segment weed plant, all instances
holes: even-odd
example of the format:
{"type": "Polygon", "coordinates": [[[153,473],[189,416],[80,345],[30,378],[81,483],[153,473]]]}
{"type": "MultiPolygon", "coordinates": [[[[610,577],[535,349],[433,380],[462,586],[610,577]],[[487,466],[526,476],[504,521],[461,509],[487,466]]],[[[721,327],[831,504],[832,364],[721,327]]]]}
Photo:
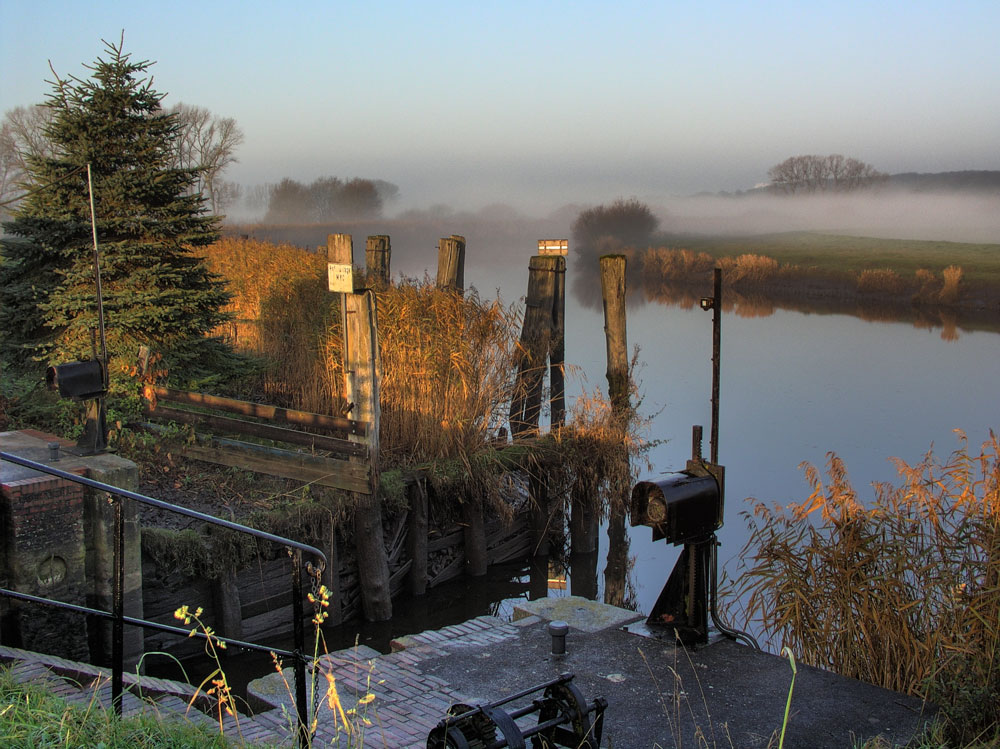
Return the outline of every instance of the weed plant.
{"type": "Polygon", "coordinates": [[[965,435],[960,435],[960,447],[942,464],[930,453],[915,467],[898,460],[899,485],[876,484],[872,500],[863,504],[849,482],[843,461],[830,453],[826,486],[813,466],[805,466],[813,491],[807,501],[780,509],[758,502],[746,516],[751,536],[741,555],[741,575],[729,591],[745,603],[751,623],[766,633],[775,647],[788,647],[807,663],[928,700],[942,708],[945,734],[954,745],[963,746],[975,741],[1000,741],[1000,442],[993,433],[977,454],[969,451],[965,435]]]}
{"type": "Polygon", "coordinates": [[[158,749],[193,749],[208,748],[225,749],[233,745],[225,737],[205,726],[178,721],[164,722],[152,715],[145,715],[120,719],[93,699],[87,706],[69,705],[65,700],[50,693],[43,686],[19,683],[8,668],[0,668],[0,738],[3,746],[13,749],[34,749],[38,747],[89,747],[107,749],[132,749],[136,747],[154,747],[158,749]]]}

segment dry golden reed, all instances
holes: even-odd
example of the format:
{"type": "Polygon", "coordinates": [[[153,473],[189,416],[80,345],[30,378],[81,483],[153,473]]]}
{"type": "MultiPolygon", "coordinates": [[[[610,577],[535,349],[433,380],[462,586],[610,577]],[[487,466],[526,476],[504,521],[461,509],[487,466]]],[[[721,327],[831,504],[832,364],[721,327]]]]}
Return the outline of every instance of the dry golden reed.
{"type": "Polygon", "coordinates": [[[939,301],[944,304],[951,304],[957,301],[959,297],[959,286],[962,280],[963,272],[961,268],[954,265],[950,265],[943,270],[943,286],[939,294],[939,301]]]}
{"type": "MultiPolygon", "coordinates": [[[[463,296],[437,289],[428,279],[390,284],[377,290],[378,330],[382,372],[380,441],[391,463],[465,456],[490,443],[506,416],[516,365],[521,315],[498,300],[483,301],[472,291],[463,296]]],[[[338,302],[327,290],[324,258],[293,246],[230,238],[210,246],[205,253],[211,269],[226,279],[233,295],[231,309],[241,323],[228,334],[238,349],[261,358],[265,363],[259,391],[271,402],[320,413],[341,413],[343,406],[342,338],[338,302]]]]}
{"type": "Polygon", "coordinates": [[[643,278],[654,277],[663,282],[673,282],[710,274],[715,264],[714,257],[704,252],[696,252],[685,249],[672,249],[664,247],[647,249],[640,257],[643,278]]]}
{"type": "Polygon", "coordinates": [[[269,402],[315,412],[337,413],[340,407],[340,388],[325,361],[325,355],[339,344],[339,334],[332,335],[339,325],[338,310],[326,288],[325,260],[320,256],[287,244],[278,245],[251,239],[225,238],[203,250],[209,269],[226,279],[232,297],[228,310],[234,313],[235,321],[220,332],[239,350],[259,358],[266,363],[256,388],[269,402]]]}
{"type": "Polygon", "coordinates": [[[944,709],[952,735],[963,742],[983,734],[995,736],[1000,724],[1000,442],[993,432],[978,454],[969,452],[965,437],[947,462],[940,463],[930,453],[915,467],[896,460],[901,480],[898,485],[877,484],[873,499],[862,503],[849,482],[843,461],[830,454],[826,487],[812,465],[805,468],[814,492],[804,503],[775,509],[758,502],[747,518],[752,536],[741,554],[742,575],[731,591],[746,604],[748,616],[769,635],[775,647],[788,646],[806,662],[898,691],[930,698],[944,709]]]}
{"type": "Polygon", "coordinates": [[[484,301],[471,291],[464,296],[436,288],[427,278],[420,282],[411,281],[384,288],[378,292],[379,336],[382,365],[381,397],[383,446],[396,453],[395,460],[421,460],[467,456],[491,442],[505,421],[515,373],[521,317],[516,310],[504,306],[500,300],[484,301]]]}
{"type": "Polygon", "coordinates": [[[768,256],[749,253],[744,253],[735,258],[731,257],[719,258],[718,265],[722,270],[724,280],[731,284],[742,283],[762,283],[771,279],[780,272],[780,267],[778,261],[768,256]]]}
{"type": "Polygon", "coordinates": [[[895,295],[904,293],[907,287],[906,282],[892,269],[866,269],[861,272],[858,278],[857,285],[858,291],[862,293],[878,293],[895,295]]]}

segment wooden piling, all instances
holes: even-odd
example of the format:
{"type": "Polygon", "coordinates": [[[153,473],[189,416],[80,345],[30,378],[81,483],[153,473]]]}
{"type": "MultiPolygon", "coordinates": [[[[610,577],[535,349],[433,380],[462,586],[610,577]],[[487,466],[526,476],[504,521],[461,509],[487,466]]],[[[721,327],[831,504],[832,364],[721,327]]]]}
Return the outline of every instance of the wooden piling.
{"type": "Polygon", "coordinates": [[[422,596],[426,592],[428,573],[428,554],[427,550],[428,532],[428,501],[425,480],[422,476],[407,485],[407,493],[409,504],[407,552],[412,564],[408,575],[408,588],[411,595],[422,596]]]}
{"type": "Polygon", "coordinates": [[[322,573],[321,580],[330,593],[329,604],[327,611],[327,624],[332,625],[340,624],[343,619],[343,610],[342,591],[340,586],[341,574],[341,561],[337,535],[338,529],[332,518],[328,517],[323,523],[322,532],[321,549],[327,557],[327,563],[322,573]]]}
{"type": "Polygon", "coordinates": [[[439,289],[452,289],[460,294],[464,292],[464,268],[466,245],[466,239],[459,235],[453,235],[449,237],[440,239],[438,260],[437,285],[439,289]]]}
{"type": "Polygon", "coordinates": [[[535,556],[531,559],[529,577],[529,599],[534,600],[545,599],[548,595],[549,558],[546,554],[542,556],[535,556]]]}
{"type": "Polygon", "coordinates": [[[466,565],[466,575],[474,577],[484,576],[487,571],[487,549],[484,518],[482,505],[479,501],[466,499],[462,504],[464,544],[466,565]]]}
{"type": "MultiPolygon", "coordinates": [[[[235,569],[228,565],[222,572],[218,578],[212,581],[212,586],[216,617],[216,631],[222,638],[243,640],[241,603],[235,569]]],[[[223,655],[232,655],[227,651],[223,651],[223,655]]]]}
{"type": "Polygon", "coordinates": [[[555,285],[553,303],[553,330],[550,349],[551,425],[553,429],[559,429],[565,426],[565,302],[566,267],[565,257],[559,257],[560,262],[554,271],[555,277],[555,285]]]}
{"type": "MultiPolygon", "coordinates": [[[[383,621],[392,617],[392,607],[389,570],[382,526],[381,503],[378,492],[379,422],[380,418],[379,395],[380,363],[378,352],[376,300],[373,291],[367,290],[361,293],[342,293],[343,358],[345,377],[345,397],[350,407],[350,418],[369,424],[363,439],[352,435],[351,440],[363,441],[368,451],[366,461],[369,467],[369,494],[355,494],[354,535],[364,615],[369,621],[383,621]]],[[[351,235],[329,235],[328,240],[328,262],[344,264],[353,263],[351,235]]]]}
{"type": "Polygon", "coordinates": [[[608,520],[608,544],[607,561],[604,572],[604,602],[617,607],[624,607],[626,595],[629,545],[624,511],[612,512],[608,520]]]}
{"type": "Polygon", "coordinates": [[[598,536],[599,524],[597,508],[598,499],[597,491],[586,485],[582,485],[578,482],[573,488],[571,494],[570,527],[570,545],[572,554],[588,554],[595,553],[598,547],[598,536]]]}
{"type": "Polygon", "coordinates": [[[371,494],[357,495],[358,501],[355,511],[355,539],[365,618],[373,621],[383,621],[392,617],[390,579],[382,526],[381,500],[378,492],[379,418],[379,404],[378,387],[380,372],[377,339],[376,302],[374,293],[370,290],[363,293],[346,295],[345,342],[345,365],[346,395],[348,402],[353,404],[352,417],[371,425],[368,436],[371,494]]]}
{"type": "Polygon", "coordinates": [[[579,596],[592,600],[596,600],[598,591],[597,574],[598,554],[596,550],[589,553],[571,553],[569,573],[570,579],[570,595],[579,596]]]}
{"type": "Polygon", "coordinates": [[[514,394],[512,398],[509,419],[512,435],[516,440],[519,436],[538,430],[543,381],[554,331],[553,311],[558,276],[565,271],[565,258],[558,256],[533,256],[529,262],[529,276],[524,319],[520,341],[521,351],[514,394]]]}
{"type": "Polygon", "coordinates": [[[544,475],[540,475],[536,472],[530,472],[529,477],[529,494],[531,505],[530,517],[532,540],[532,556],[546,557],[550,554],[551,542],[551,528],[550,505],[548,493],[548,483],[544,475]]]}
{"type": "Polygon", "coordinates": [[[366,269],[369,283],[376,284],[388,284],[390,277],[390,264],[391,252],[390,237],[386,235],[373,235],[366,238],[366,269]]]}
{"type": "Polygon", "coordinates": [[[625,281],[626,259],[624,255],[607,255],[600,258],[602,294],[604,311],[607,354],[607,376],[610,400],[614,409],[620,413],[627,409],[629,397],[628,361],[626,327],[625,292],[625,281]]]}

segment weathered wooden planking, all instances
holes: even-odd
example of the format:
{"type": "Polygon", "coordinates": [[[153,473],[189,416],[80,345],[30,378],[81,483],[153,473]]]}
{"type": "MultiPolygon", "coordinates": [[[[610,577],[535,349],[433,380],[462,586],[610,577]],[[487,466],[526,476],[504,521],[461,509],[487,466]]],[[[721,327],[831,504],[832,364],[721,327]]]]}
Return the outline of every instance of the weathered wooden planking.
{"type": "Polygon", "coordinates": [[[356,436],[365,436],[368,432],[368,425],[363,422],[345,418],[288,409],[194,392],[155,387],[153,391],[157,399],[170,402],[201,406],[214,409],[263,419],[274,422],[294,424],[340,432],[356,436]]]}
{"type": "Polygon", "coordinates": [[[213,438],[209,445],[184,445],[177,448],[177,452],[186,457],[302,481],[322,486],[366,494],[370,492],[369,467],[365,464],[311,456],[269,448],[266,453],[258,446],[233,440],[213,438]]]}
{"type": "Polygon", "coordinates": [[[143,410],[147,416],[163,420],[208,427],[214,430],[243,435],[250,435],[266,439],[309,447],[334,453],[342,457],[367,458],[368,450],[364,444],[353,442],[346,439],[308,433],[273,425],[175,408],[158,404],[155,408],[147,407],[143,410]]]}
{"type": "Polygon", "coordinates": [[[444,535],[427,541],[427,554],[435,552],[454,546],[462,544],[464,539],[464,530],[459,526],[456,530],[451,530],[444,535]]]}

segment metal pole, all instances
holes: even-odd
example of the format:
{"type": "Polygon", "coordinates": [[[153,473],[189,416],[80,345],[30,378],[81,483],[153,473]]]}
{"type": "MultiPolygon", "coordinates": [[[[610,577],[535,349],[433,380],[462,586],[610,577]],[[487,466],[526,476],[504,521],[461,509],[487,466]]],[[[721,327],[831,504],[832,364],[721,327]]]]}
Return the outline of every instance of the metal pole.
{"type": "MultiPolygon", "coordinates": [[[[109,387],[109,373],[102,288],[99,257],[99,250],[96,223],[96,215],[90,162],[87,166],[87,174],[94,254],[94,268],[98,313],[98,323],[101,346],[101,364],[103,372],[103,387],[106,392],[109,387]]],[[[93,426],[93,443],[91,447],[94,453],[103,451],[107,446],[107,434],[106,401],[103,395],[97,399],[96,422],[93,426]]]]}
{"type": "Polygon", "coordinates": [[[121,497],[114,497],[112,501],[114,510],[114,525],[115,543],[114,547],[113,590],[112,664],[112,702],[115,713],[120,717],[122,713],[124,650],[123,644],[124,622],[124,538],[123,503],[121,497]]]}
{"type": "Polygon", "coordinates": [[[108,387],[108,377],[107,366],[108,362],[106,340],[103,300],[99,256],[98,239],[96,225],[96,216],[90,162],[87,166],[88,185],[94,254],[94,269],[98,307],[99,334],[101,343],[101,354],[104,371],[104,388],[108,387]]]}
{"type": "Polygon", "coordinates": [[[721,329],[722,309],[722,270],[717,266],[714,270],[713,287],[713,354],[712,361],[713,365],[711,435],[711,461],[712,465],[718,465],[719,416],[720,382],[721,329]]]}
{"type": "Polygon", "coordinates": [[[304,646],[304,633],[302,593],[302,557],[301,550],[295,549],[292,555],[293,581],[293,624],[295,659],[295,677],[296,707],[298,719],[298,732],[299,746],[304,749],[310,745],[310,739],[308,725],[308,710],[306,688],[304,646]]]}

